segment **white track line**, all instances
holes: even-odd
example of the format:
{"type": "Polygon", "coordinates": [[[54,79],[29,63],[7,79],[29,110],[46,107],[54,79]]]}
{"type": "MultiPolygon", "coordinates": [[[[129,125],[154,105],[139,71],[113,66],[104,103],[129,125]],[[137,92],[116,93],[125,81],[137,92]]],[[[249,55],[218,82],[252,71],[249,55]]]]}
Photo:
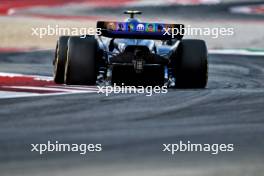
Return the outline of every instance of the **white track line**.
{"type": "MultiPolygon", "coordinates": [[[[1,99],[13,99],[17,98],[32,97],[37,97],[52,96],[66,95],[77,94],[83,94],[83,92],[73,93],[66,92],[60,93],[44,93],[40,94],[36,93],[22,93],[21,91],[21,94],[17,92],[6,92],[8,93],[6,94],[5,95],[6,91],[0,91],[0,100],[1,99]],[[4,92],[5,96],[2,96],[1,94],[3,94],[4,92]],[[11,94],[7,95],[9,93],[11,94]],[[15,93],[13,94],[11,93],[15,93]]],[[[84,92],[87,93],[94,93],[92,92],[84,92]]]]}
{"type": "Polygon", "coordinates": [[[242,6],[238,6],[230,8],[230,10],[232,13],[236,13],[249,14],[263,14],[263,11],[262,13],[258,13],[256,10],[256,9],[261,8],[263,9],[264,8],[264,4],[259,4],[261,5],[256,5],[242,6]]]}
{"type": "Polygon", "coordinates": [[[69,89],[59,88],[43,87],[26,86],[1,86],[4,88],[22,89],[33,90],[47,91],[62,92],[77,93],[81,93],[94,92],[98,92],[95,90],[79,90],[69,89]]]}
{"type": "Polygon", "coordinates": [[[14,73],[0,72],[0,77],[12,77],[10,78],[15,77],[31,77],[32,79],[44,81],[53,81],[53,77],[49,76],[33,75],[24,74],[14,73]]]}
{"type": "Polygon", "coordinates": [[[39,94],[37,93],[31,93],[19,92],[5,91],[0,91],[0,99],[11,98],[24,97],[31,96],[35,96],[39,94]]]}
{"type": "Polygon", "coordinates": [[[232,49],[234,50],[230,49],[225,49],[227,50],[209,50],[209,54],[218,54],[233,55],[237,55],[252,56],[264,56],[264,52],[260,51],[250,51],[246,50],[232,49]]]}
{"type": "Polygon", "coordinates": [[[59,88],[63,89],[78,90],[85,90],[83,91],[87,90],[91,90],[92,92],[92,90],[96,91],[99,89],[95,86],[90,86],[92,87],[88,86],[90,87],[86,86],[71,86],[66,85],[62,86],[48,86],[46,87],[53,88],[59,88]]]}

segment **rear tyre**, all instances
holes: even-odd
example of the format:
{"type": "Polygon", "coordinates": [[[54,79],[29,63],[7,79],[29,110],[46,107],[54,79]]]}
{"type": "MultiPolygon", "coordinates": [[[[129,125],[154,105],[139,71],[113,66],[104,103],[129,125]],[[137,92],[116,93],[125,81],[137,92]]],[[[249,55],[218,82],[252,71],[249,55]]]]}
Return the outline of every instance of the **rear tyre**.
{"type": "Polygon", "coordinates": [[[68,50],[66,66],[65,73],[65,83],[69,85],[95,85],[97,76],[97,69],[96,54],[98,50],[98,45],[97,40],[93,37],[95,36],[90,36],[85,38],[81,38],[77,36],[73,36],[75,37],[70,37],[68,43],[68,50]]]}
{"type": "Polygon", "coordinates": [[[176,52],[176,59],[175,57],[176,66],[175,70],[176,76],[175,74],[176,80],[176,88],[205,88],[207,84],[208,76],[208,63],[207,58],[208,56],[206,44],[203,40],[182,40],[180,43],[178,48],[176,52]]]}
{"type": "Polygon", "coordinates": [[[57,42],[55,53],[55,57],[53,65],[54,65],[54,82],[58,84],[63,84],[64,82],[65,65],[67,58],[67,54],[68,42],[69,36],[60,36],[57,42]]]}

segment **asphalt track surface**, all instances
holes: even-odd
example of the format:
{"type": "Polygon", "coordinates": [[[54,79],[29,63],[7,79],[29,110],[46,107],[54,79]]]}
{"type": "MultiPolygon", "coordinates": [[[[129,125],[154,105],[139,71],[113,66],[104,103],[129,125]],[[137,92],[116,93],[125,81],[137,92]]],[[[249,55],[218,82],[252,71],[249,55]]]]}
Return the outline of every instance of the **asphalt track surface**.
{"type": "MultiPolygon", "coordinates": [[[[259,56],[209,55],[209,80],[208,87],[204,90],[171,90],[166,94],[158,94],[150,97],[134,94],[113,94],[107,97],[101,94],[94,93],[44,97],[38,97],[11,99],[1,99],[0,104],[0,114],[1,118],[0,125],[0,163],[1,175],[40,175],[61,174],[66,175],[88,173],[95,175],[104,175],[108,169],[110,175],[121,175],[125,173],[128,175],[139,174],[143,172],[147,175],[169,175],[173,173],[181,175],[218,175],[222,172],[235,175],[244,175],[248,174],[263,175],[264,151],[263,125],[264,119],[264,58],[259,56]],[[235,144],[235,152],[229,153],[221,153],[215,156],[207,153],[179,153],[172,157],[167,153],[161,152],[163,143],[178,143],[180,139],[184,141],[189,140],[193,143],[230,143],[235,144]],[[30,152],[32,143],[47,143],[48,139],[52,141],[58,140],[63,143],[102,143],[104,147],[102,153],[90,153],[82,157],[77,153],[49,153],[41,156],[37,153],[30,152]],[[140,164],[144,163],[144,167],[140,164]]],[[[41,52],[29,53],[1,54],[1,64],[0,69],[13,72],[51,76],[51,60],[53,53],[49,51],[39,51],[41,52]],[[34,63],[30,62],[34,59],[34,63]]]]}

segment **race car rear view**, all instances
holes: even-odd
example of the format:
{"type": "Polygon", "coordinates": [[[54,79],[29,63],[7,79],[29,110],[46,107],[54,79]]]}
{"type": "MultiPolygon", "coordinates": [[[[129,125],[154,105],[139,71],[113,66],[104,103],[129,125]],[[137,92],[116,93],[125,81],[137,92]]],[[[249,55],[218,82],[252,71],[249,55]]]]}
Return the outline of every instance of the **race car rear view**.
{"type": "Polygon", "coordinates": [[[58,39],[55,56],[54,65],[54,79],[57,84],[78,85],[90,85],[105,84],[110,85],[114,83],[118,84],[147,86],[145,85],[156,85],[180,88],[205,88],[207,83],[208,75],[207,49],[206,44],[203,40],[183,39],[183,34],[178,34],[172,37],[172,30],[178,29],[185,26],[181,24],[144,23],[133,17],[136,14],[142,14],[138,11],[126,11],[125,14],[130,14],[130,18],[124,22],[98,21],[96,27],[101,29],[101,35],[81,37],[79,36],[62,36],[58,39]]]}

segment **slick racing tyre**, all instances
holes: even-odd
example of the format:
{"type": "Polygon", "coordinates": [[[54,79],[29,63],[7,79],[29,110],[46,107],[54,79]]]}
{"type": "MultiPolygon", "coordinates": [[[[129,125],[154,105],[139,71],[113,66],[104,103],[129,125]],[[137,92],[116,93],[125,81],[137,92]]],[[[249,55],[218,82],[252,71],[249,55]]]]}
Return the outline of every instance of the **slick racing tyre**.
{"type": "Polygon", "coordinates": [[[54,65],[54,82],[58,84],[63,84],[64,82],[65,65],[67,58],[67,51],[68,45],[67,47],[69,36],[60,36],[57,42],[55,53],[55,57],[53,65],[54,65]]]}
{"type": "Polygon", "coordinates": [[[176,67],[175,71],[176,75],[175,74],[176,80],[176,88],[205,88],[207,84],[208,76],[208,63],[207,58],[208,56],[206,44],[203,40],[182,40],[179,45],[176,52],[176,67]]]}
{"type": "Polygon", "coordinates": [[[66,66],[65,73],[65,83],[69,85],[95,85],[97,76],[97,67],[96,56],[98,48],[98,43],[94,36],[88,36],[85,38],[81,38],[77,36],[73,36],[75,37],[70,37],[68,41],[68,49],[66,66]]]}

